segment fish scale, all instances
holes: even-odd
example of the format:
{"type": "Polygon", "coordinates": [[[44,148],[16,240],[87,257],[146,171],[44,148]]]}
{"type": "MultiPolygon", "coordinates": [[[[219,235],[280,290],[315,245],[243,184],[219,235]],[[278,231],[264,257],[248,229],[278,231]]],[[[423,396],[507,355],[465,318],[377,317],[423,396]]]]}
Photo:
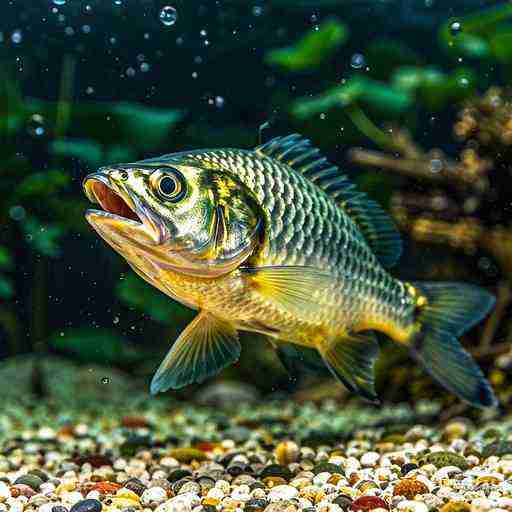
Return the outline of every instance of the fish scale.
{"type": "Polygon", "coordinates": [[[353,327],[363,315],[370,321],[392,321],[406,325],[410,323],[414,305],[402,283],[391,276],[380,266],[357,228],[344,211],[320,189],[286,165],[266,157],[261,158],[251,151],[233,149],[208,151],[200,154],[190,153],[189,157],[227,170],[237,175],[242,182],[252,190],[266,210],[270,219],[269,246],[259,257],[258,264],[267,265],[302,265],[319,266],[336,276],[336,283],[321,296],[316,296],[328,312],[325,317],[335,330],[344,331],[353,327]]]}

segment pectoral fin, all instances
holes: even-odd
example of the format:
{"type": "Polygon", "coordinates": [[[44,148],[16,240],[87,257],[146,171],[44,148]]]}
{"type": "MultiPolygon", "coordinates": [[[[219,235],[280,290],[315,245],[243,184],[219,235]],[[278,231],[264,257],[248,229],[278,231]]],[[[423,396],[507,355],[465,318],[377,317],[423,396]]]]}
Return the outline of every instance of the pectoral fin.
{"type": "Polygon", "coordinates": [[[373,402],[378,402],[378,398],[375,391],[374,382],[374,364],[378,356],[379,348],[378,342],[373,333],[366,333],[362,334],[352,334],[349,336],[333,342],[325,342],[320,345],[319,350],[323,358],[325,363],[333,375],[341,381],[350,390],[373,402]]]}
{"type": "Polygon", "coordinates": [[[260,293],[291,311],[304,313],[304,310],[315,311],[321,307],[314,299],[314,293],[321,289],[325,289],[332,284],[332,277],[329,273],[308,266],[270,266],[255,268],[244,268],[243,272],[250,278],[260,293]]]}
{"type": "Polygon", "coordinates": [[[201,312],[185,329],[174,344],[158,369],[151,382],[151,393],[154,394],[172,389],[178,389],[192,383],[199,383],[219,373],[222,369],[238,360],[241,350],[236,329],[228,322],[219,319],[206,312],[201,312]]]}

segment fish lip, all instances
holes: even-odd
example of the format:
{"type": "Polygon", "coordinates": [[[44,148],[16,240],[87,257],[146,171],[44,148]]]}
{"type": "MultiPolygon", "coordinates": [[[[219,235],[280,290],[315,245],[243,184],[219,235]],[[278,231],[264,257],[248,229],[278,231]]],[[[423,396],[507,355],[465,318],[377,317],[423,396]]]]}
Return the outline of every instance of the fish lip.
{"type": "Polygon", "coordinates": [[[143,205],[141,201],[131,195],[124,187],[120,186],[109,177],[109,170],[115,170],[115,168],[103,168],[98,171],[90,174],[85,177],[83,181],[83,186],[84,192],[88,199],[93,203],[99,204],[104,209],[88,209],[85,214],[88,221],[92,217],[113,219],[122,223],[133,226],[142,228],[157,246],[169,240],[170,235],[164,224],[143,205]],[[95,186],[98,182],[110,192],[122,200],[125,205],[134,213],[138,220],[120,215],[110,211],[106,207],[106,201],[103,205],[95,186]]]}

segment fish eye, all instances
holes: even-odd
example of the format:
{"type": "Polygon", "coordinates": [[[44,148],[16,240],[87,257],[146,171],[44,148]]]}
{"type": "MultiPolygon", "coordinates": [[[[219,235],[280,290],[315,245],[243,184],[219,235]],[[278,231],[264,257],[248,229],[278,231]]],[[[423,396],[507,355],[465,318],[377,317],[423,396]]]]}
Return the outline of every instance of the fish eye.
{"type": "Polygon", "coordinates": [[[151,177],[152,184],[158,194],[165,200],[178,201],[184,196],[186,184],[183,175],[175,169],[161,169],[154,172],[151,177]]]}

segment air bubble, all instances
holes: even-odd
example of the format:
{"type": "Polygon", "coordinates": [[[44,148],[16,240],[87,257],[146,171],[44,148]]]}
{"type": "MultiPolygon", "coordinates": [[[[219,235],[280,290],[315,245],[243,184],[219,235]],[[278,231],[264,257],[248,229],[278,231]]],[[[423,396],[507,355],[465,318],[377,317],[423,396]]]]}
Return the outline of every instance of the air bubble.
{"type": "Polygon", "coordinates": [[[23,38],[23,34],[22,34],[21,30],[17,29],[18,30],[14,30],[11,35],[11,40],[14,44],[18,44],[22,42],[23,38]]]}
{"type": "Polygon", "coordinates": [[[33,114],[30,118],[28,123],[27,130],[30,135],[34,137],[40,137],[45,134],[44,119],[40,114],[33,114]]]}
{"type": "Polygon", "coordinates": [[[66,4],[66,0],[53,0],[53,4],[59,6],[65,5],[66,4]]]}
{"type": "Polygon", "coordinates": [[[108,377],[103,377],[101,380],[102,384],[106,385],[110,383],[110,378],[108,377]]]}
{"type": "Polygon", "coordinates": [[[263,13],[263,8],[260,6],[257,5],[252,8],[252,12],[253,16],[258,17],[262,15],[263,13]]]}
{"type": "Polygon", "coordinates": [[[159,17],[160,21],[166,26],[171,26],[175,24],[177,20],[177,12],[175,8],[170,6],[165,6],[160,10],[159,17]]]}
{"type": "Polygon", "coordinates": [[[136,73],[135,69],[132,67],[128,67],[126,70],[126,75],[129,77],[134,77],[136,73]]]}
{"type": "Polygon", "coordinates": [[[455,21],[450,25],[450,31],[453,37],[454,36],[458,35],[461,32],[462,28],[461,22],[455,21]]]}
{"type": "Polygon", "coordinates": [[[222,108],[224,105],[225,101],[223,97],[221,96],[216,96],[215,99],[215,106],[218,108],[222,108]]]}
{"type": "Polygon", "coordinates": [[[360,69],[364,67],[366,63],[364,55],[360,53],[356,53],[351,57],[351,61],[350,63],[352,68],[356,69],[360,69]]]}
{"type": "Polygon", "coordinates": [[[148,63],[144,62],[140,64],[140,71],[144,73],[148,72],[150,69],[150,65],[148,63]]]}
{"type": "Polygon", "coordinates": [[[24,220],[26,216],[26,211],[24,207],[19,205],[14,205],[16,206],[12,206],[9,210],[9,215],[12,220],[19,221],[24,220]]]}
{"type": "Polygon", "coordinates": [[[429,164],[431,172],[436,173],[440,172],[443,168],[443,164],[442,160],[435,158],[436,159],[432,159],[429,164]]]}

